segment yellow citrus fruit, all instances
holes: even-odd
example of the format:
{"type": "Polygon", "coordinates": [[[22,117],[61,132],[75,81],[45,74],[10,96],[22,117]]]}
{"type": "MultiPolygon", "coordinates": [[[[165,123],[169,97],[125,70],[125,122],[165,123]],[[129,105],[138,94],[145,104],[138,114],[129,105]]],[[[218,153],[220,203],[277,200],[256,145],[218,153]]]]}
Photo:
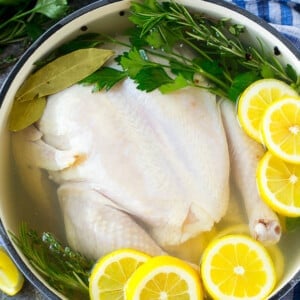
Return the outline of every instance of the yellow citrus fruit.
{"type": "Polygon", "coordinates": [[[282,159],[291,163],[300,164],[300,97],[287,97],[272,104],[267,108],[262,118],[261,129],[264,143],[269,150],[275,155],[282,159]]]}
{"type": "Polygon", "coordinates": [[[200,274],[191,266],[185,262],[177,258],[170,256],[158,256],[152,258],[142,265],[136,270],[128,281],[125,287],[125,299],[130,300],[168,299],[185,300],[196,300],[203,299],[203,293],[200,278],[200,274]]]}
{"type": "Polygon", "coordinates": [[[268,295],[272,292],[276,282],[276,276],[273,263],[266,249],[258,242],[248,236],[240,235],[228,235],[211,242],[204,252],[201,264],[201,273],[203,282],[208,292],[214,299],[231,300],[237,299],[258,300],[266,299],[268,295]]]}
{"type": "MultiPolygon", "coordinates": [[[[284,258],[281,249],[277,246],[279,245],[264,245],[270,256],[273,262],[275,270],[276,275],[276,279],[277,281],[281,279],[283,275],[284,269],[284,258]]],[[[218,233],[215,238],[217,239],[224,236],[229,235],[237,234],[241,235],[245,235],[250,237],[249,225],[247,224],[237,224],[225,228],[218,233]]]]}
{"type": "Polygon", "coordinates": [[[99,259],[93,268],[91,274],[89,281],[89,293],[91,299],[100,299],[109,300],[124,299],[124,286],[128,279],[139,266],[152,257],[144,253],[137,250],[131,249],[120,249],[110,253],[99,259]]]}
{"type": "Polygon", "coordinates": [[[269,151],[268,151],[259,162],[257,172],[257,179],[258,189],[262,199],[275,211],[282,215],[292,217],[300,216],[300,164],[293,164],[286,162],[275,156],[269,151]]]}
{"type": "Polygon", "coordinates": [[[266,109],[270,104],[283,98],[283,97],[290,96],[297,97],[297,92],[287,84],[279,80],[273,79],[261,79],[251,84],[241,95],[238,101],[238,106],[237,111],[238,119],[242,127],[248,135],[257,141],[262,142],[260,130],[262,117],[266,109]]]}
{"type": "Polygon", "coordinates": [[[0,247],[0,290],[1,290],[8,295],[13,296],[17,294],[21,289],[23,287],[24,279],[23,275],[22,274],[17,268],[7,253],[4,249],[0,247]]]}

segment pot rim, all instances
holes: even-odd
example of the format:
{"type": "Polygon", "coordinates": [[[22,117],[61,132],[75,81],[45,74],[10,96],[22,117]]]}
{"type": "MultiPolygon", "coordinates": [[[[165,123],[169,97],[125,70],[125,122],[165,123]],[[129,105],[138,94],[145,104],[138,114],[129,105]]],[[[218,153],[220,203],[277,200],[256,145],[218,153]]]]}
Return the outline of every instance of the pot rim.
{"type": "MultiPolygon", "coordinates": [[[[38,49],[38,47],[65,25],[82,16],[94,10],[113,3],[121,2],[123,0],[98,0],[75,11],[58,21],[48,29],[33,43],[26,50],[10,71],[3,84],[0,91],[0,110],[2,105],[4,97],[15,77],[31,55],[38,49]]],[[[4,246],[18,267],[31,284],[35,287],[45,296],[50,299],[60,299],[43,281],[36,277],[19,255],[9,237],[0,218],[0,238],[3,242],[4,246]]],[[[201,0],[201,1],[215,4],[215,5],[224,7],[234,11],[242,15],[248,19],[255,22],[265,29],[280,41],[287,46],[294,56],[300,60],[300,51],[282,34],[264,20],[242,8],[223,0],[201,0]]],[[[270,300],[274,300],[279,299],[285,295],[295,287],[300,281],[300,269],[294,277],[279,290],[275,295],[270,298],[270,300]]]]}

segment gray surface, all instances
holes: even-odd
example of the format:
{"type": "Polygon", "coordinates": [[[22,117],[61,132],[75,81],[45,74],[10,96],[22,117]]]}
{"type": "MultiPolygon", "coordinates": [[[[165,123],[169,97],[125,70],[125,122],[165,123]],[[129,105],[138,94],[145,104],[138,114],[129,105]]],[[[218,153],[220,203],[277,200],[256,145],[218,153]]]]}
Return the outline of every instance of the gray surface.
{"type": "MultiPolygon", "coordinates": [[[[26,280],[23,288],[19,294],[13,297],[10,297],[0,292],[0,300],[7,300],[11,299],[22,300],[32,299],[43,300],[47,298],[44,296],[38,291],[26,280]]],[[[4,70],[0,70],[0,90],[8,74],[11,69],[11,67],[8,68],[4,70]]],[[[77,8],[93,2],[96,2],[94,1],[73,1],[73,5],[77,8]]],[[[19,50],[19,48],[15,46],[13,46],[5,50],[9,53],[14,53],[19,50]]],[[[292,300],[293,298],[293,294],[292,292],[281,299],[283,300],[292,300]]],[[[2,242],[0,237],[0,247],[2,242]]]]}

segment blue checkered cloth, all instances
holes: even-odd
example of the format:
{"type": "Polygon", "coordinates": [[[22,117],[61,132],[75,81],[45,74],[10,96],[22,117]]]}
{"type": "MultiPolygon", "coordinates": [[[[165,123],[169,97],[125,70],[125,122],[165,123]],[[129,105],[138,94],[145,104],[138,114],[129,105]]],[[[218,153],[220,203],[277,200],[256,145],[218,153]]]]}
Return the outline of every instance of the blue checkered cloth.
{"type": "Polygon", "coordinates": [[[266,21],[280,32],[287,38],[291,41],[294,46],[300,51],[300,0],[271,0],[269,1],[265,0],[224,0],[234,4],[258,16],[266,21]]]}

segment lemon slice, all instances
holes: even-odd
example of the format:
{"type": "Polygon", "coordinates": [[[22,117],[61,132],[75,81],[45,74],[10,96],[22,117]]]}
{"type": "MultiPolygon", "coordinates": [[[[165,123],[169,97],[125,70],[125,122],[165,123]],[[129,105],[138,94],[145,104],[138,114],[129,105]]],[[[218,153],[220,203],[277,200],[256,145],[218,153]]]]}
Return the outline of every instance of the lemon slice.
{"type": "Polygon", "coordinates": [[[297,97],[297,92],[287,84],[279,80],[273,79],[261,79],[251,84],[241,95],[238,102],[238,110],[237,108],[238,119],[242,127],[248,135],[257,141],[262,142],[260,130],[260,126],[263,114],[268,106],[272,103],[279,100],[284,97],[289,96],[297,97]]]}
{"type": "Polygon", "coordinates": [[[230,300],[239,299],[256,300],[266,299],[273,289],[276,281],[276,276],[273,263],[266,249],[258,242],[249,237],[242,235],[229,235],[213,241],[204,252],[201,264],[201,273],[204,285],[209,293],[214,299],[230,300]]]}
{"type": "Polygon", "coordinates": [[[23,275],[21,273],[17,268],[7,253],[4,249],[0,247],[0,290],[1,290],[8,295],[13,296],[17,294],[21,289],[23,287],[24,279],[23,275]]]}
{"type": "Polygon", "coordinates": [[[258,189],[262,199],[275,211],[282,215],[292,217],[300,216],[300,165],[293,164],[285,162],[268,151],[259,162],[257,172],[257,179],[258,189]]]}
{"type": "Polygon", "coordinates": [[[125,299],[130,300],[168,299],[185,300],[196,300],[203,299],[203,293],[200,280],[200,274],[188,264],[181,260],[171,256],[158,256],[153,258],[152,258],[136,270],[128,281],[125,287],[125,299]]]}
{"type": "Polygon", "coordinates": [[[270,105],[266,110],[263,116],[261,126],[262,134],[264,142],[267,147],[273,154],[286,161],[291,163],[300,164],[300,97],[287,97],[270,105]]]}
{"type": "Polygon", "coordinates": [[[142,252],[132,249],[120,249],[110,253],[98,260],[98,261],[93,268],[91,274],[89,281],[89,293],[91,299],[118,300],[124,299],[124,286],[128,279],[136,269],[150,258],[150,256],[142,252]]]}
{"type": "MultiPolygon", "coordinates": [[[[273,244],[275,245],[264,245],[272,260],[274,265],[276,276],[276,281],[278,281],[282,278],[284,271],[284,258],[281,250],[277,244],[273,244]]],[[[250,237],[249,225],[243,224],[237,224],[225,228],[218,233],[215,238],[216,239],[223,237],[227,235],[232,235],[236,234],[241,235],[245,235],[250,237]]]]}

